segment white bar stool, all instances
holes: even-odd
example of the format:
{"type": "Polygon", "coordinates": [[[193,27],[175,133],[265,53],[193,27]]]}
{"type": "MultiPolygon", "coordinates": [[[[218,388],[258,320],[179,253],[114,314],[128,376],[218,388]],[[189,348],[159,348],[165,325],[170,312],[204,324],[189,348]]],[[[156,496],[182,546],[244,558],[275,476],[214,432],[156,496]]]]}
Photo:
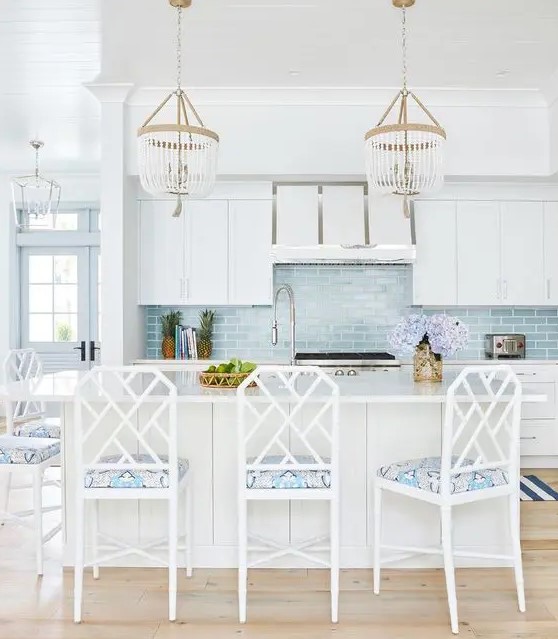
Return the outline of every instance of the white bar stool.
{"type": "Polygon", "coordinates": [[[247,589],[247,570],[290,554],[330,569],[331,599],[331,619],[335,624],[338,619],[339,573],[339,392],[337,384],[317,367],[260,366],[240,386],[237,394],[238,416],[238,514],[239,569],[238,576],[239,618],[241,623],[246,623],[247,589]],[[263,538],[248,531],[248,502],[265,500],[316,500],[330,502],[329,535],[324,535],[290,545],[263,538]],[[258,556],[249,562],[249,554],[258,556]],[[329,545],[322,545],[329,537],[329,545]]]}
{"type": "Polygon", "coordinates": [[[374,592],[378,595],[380,588],[380,555],[383,548],[414,553],[442,552],[452,633],[458,634],[458,617],[454,567],[454,556],[477,557],[506,560],[514,567],[519,611],[525,612],[525,599],[520,540],[519,511],[520,486],[519,441],[522,387],[511,367],[507,365],[466,366],[448,389],[443,430],[442,456],[402,461],[382,466],[377,472],[374,485],[374,592]],[[452,509],[457,506],[495,498],[506,498],[509,508],[512,555],[478,555],[474,553],[454,551],[452,540],[452,509]],[[383,490],[394,492],[435,505],[441,510],[441,550],[422,549],[385,545],[381,543],[381,511],[383,490]]]}
{"type": "Polygon", "coordinates": [[[177,555],[179,548],[178,509],[180,496],[186,497],[186,520],[185,549],[187,577],[192,575],[190,473],[187,460],[177,457],[177,388],[157,368],[145,366],[101,367],[93,369],[84,376],[78,385],[74,402],[75,414],[75,475],[78,479],[76,490],[76,541],[74,593],[74,622],[82,622],[83,569],[87,565],[92,565],[94,578],[99,578],[99,564],[129,555],[137,555],[161,565],[157,551],[166,545],[169,560],[164,562],[169,572],[169,620],[176,620],[177,594],[177,555]],[[101,500],[144,500],[166,500],[168,504],[168,537],[137,546],[130,545],[98,532],[98,505],[101,500]],[[92,553],[91,561],[85,564],[85,525],[86,503],[93,505],[91,521],[92,553]]]}

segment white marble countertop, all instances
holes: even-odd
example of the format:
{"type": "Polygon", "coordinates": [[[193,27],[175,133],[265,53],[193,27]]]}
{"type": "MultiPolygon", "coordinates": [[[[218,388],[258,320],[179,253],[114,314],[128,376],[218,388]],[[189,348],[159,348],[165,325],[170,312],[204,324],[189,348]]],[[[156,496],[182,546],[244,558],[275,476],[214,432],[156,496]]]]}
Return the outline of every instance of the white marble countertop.
{"type": "MultiPolygon", "coordinates": [[[[445,402],[447,389],[457,373],[447,372],[442,383],[415,383],[408,368],[387,372],[365,372],[356,377],[344,378],[336,378],[340,391],[340,403],[382,404],[391,403],[419,403],[440,404],[445,402]]],[[[0,387],[0,397],[9,396],[13,400],[31,400],[50,402],[73,402],[77,384],[86,373],[85,371],[66,371],[57,373],[44,375],[38,383],[19,382],[0,387]]],[[[164,373],[178,387],[178,403],[232,403],[236,401],[236,393],[234,389],[210,389],[200,386],[196,371],[170,371],[164,373]]],[[[545,402],[547,398],[546,394],[524,391],[523,402],[545,402]]],[[[86,391],[87,397],[93,402],[98,395],[92,388],[90,393],[86,391]]],[[[273,392],[279,396],[285,393],[279,383],[273,392]]],[[[258,388],[247,391],[255,396],[261,395],[258,388]]],[[[160,401],[161,394],[150,397],[151,402],[160,401]]],[[[318,396],[314,401],[321,401],[318,396]]],[[[301,385],[305,381],[302,376],[301,385]]]]}

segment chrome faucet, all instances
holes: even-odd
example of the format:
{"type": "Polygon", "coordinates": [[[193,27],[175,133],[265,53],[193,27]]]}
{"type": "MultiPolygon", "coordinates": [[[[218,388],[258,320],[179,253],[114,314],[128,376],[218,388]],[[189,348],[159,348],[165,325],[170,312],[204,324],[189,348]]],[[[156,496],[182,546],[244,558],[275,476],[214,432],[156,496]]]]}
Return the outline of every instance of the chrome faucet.
{"type": "Polygon", "coordinates": [[[273,308],[272,339],[272,344],[273,346],[277,345],[278,339],[277,305],[277,301],[280,293],[284,290],[287,294],[289,299],[290,321],[291,349],[291,365],[295,366],[295,332],[296,328],[294,292],[290,285],[285,284],[278,287],[275,292],[273,308]]]}

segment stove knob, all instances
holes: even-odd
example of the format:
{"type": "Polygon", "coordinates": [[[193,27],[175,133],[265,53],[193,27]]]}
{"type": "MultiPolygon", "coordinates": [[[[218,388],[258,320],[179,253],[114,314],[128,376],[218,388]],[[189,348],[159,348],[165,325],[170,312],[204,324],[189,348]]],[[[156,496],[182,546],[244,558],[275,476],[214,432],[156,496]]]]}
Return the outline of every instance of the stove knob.
{"type": "Polygon", "coordinates": [[[337,369],[334,374],[336,376],[343,376],[345,374],[343,370],[341,369],[337,369]]]}
{"type": "Polygon", "coordinates": [[[352,369],[350,369],[347,373],[348,376],[356,376],[357,374],[356,370],[352,369]]]}

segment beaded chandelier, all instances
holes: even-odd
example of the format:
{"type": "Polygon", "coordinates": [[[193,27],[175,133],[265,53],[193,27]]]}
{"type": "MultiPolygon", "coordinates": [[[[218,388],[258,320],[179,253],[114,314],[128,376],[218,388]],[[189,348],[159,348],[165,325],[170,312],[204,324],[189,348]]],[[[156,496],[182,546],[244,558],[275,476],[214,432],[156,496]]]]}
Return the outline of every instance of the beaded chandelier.
{"type": "Polygon", "coordinates": [[[395,194],[404,196],[404,211],[406,218],[410,215],[409,202],[410,197],[440,188],[443,182],[443,152],[446,134],[443,128],[415,94],[407,88],[407,58],[406,9],[414,5],[415,0],[392,0],[394,7],[402,9],[402,34],[403,86],[383,115],[376,127],[368,131],[365,136],[366,164],[367,177],[370,188],[378,192],[395,194]],[[427,123],[410,122],[408,118],[409,97],[427,117],[427,123]],[[396,121],[391,124],[385,122],[392,111],[398,113],[396,121]]]}
{"type": "Polygon", "coordinates": [[[168,95],[138,130],[138,165],[140,180],[143,188],[148,192],[155,195],[174,195],[178,199],[173,216],[178,217],[182,212],[182,197],[203,197],[209,194],[215,184],[219,139],[218,134],[205,127],[199,115],[181,86],[182,30],[182,9],[191,6],[191,0],[169,0],[170,4],[177,9],[177,89],[168,95]],[[174,97],[176,104],[176,119],[172,123],[154,124],[155,118],[174,97]]]}
{"type": "Polygon", "coordinates": [[[55,181],[42,177],[39,172],[39,153],[44,143],[38,140],[31,140],[29,143],[35,152],[35,167],[34,174],[13,178],[11,182],[13,208],[17,225],[22,228],[32,225],[35,226],[48,216],[57,214],[61,195],[61,186],[55,181]],[[17,215],[19,210],[21,214],[17,215]]]}

